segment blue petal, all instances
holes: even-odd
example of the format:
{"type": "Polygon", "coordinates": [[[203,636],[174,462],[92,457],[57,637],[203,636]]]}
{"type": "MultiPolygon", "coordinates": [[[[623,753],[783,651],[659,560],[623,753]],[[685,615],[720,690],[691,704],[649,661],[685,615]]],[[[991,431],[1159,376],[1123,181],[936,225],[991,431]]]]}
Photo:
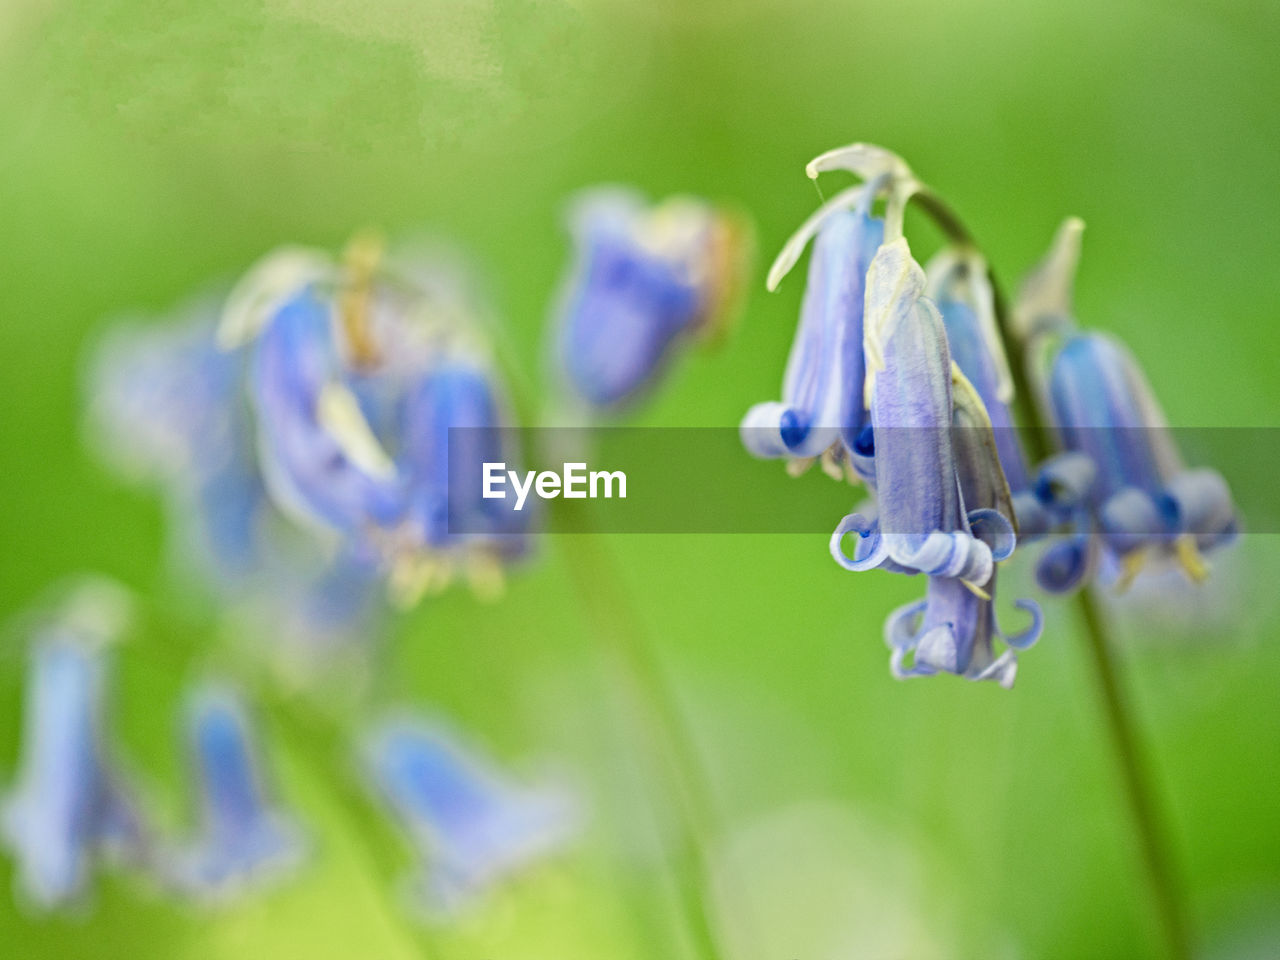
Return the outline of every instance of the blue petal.
{"type": "Polygon", "coordinates": [[[1007,405],[999,397],[999,372],[977,317],[970,305],[951,299],[941,299],[936,303],[944,321],[951,357],[978,393],[989,417],[1001,464],[1010,488],[1015,494],[1029,488],[1030,483],[1024,454],[1007,405]]]}
{"type": "Polygon", "coordinates": [[[1012,494],[1012,502],[1017,524],[1017,535],[1020,543],[1029,543],[1047,534],[1054,527],[1054,517],[1034,494],[1028,491],[1022,491],[1012,494]]]}
{"type": "Polygon", "coordinates": [[[1037,563],[1035,576],[1039,586],[1047,592],[1058,594],[1071,592],[1076,589],[1085,581],[1094,563],[1092,538],[1087,534],[1077,534],[1054,540],[1046,549],[1037,563]]]}
{"type": "Polygon", "coordinates": [[[1153,494],[1161,488],[1163,475],[1172,456],[1166,446],[1165,425],[1138,366],[1128,351],[1114,339],[1095,333],[1073,335],[1064,343],[1053,362],[1049,392],[1055,425],[1065,448],[1088,455],[1098,470],[1095,496],[1103,500],[1124,487],[1136,487],[1153,494]]]}
{"type": "Polygon", "coordinates": [[[409,519],[417,547],[438,548],[465,540],[479,539],[502,544],[509,553],[518,553],[524,547],[520,535],[527,528],[532,510],[514,511],[515,498],[483,498],[483,463],[506,462],[511,470],[517,467],[511,436],[490,378],[483,370],[460,361],[445,363],[428,373],[409,391],[404,403],[402,429],[404,440],[399,466],[409,485],[409,519]]]}
{"type": "Polygon", "coordinates": [[[585,399],[596,406],[614,406],[636,395],[660,373],[677,338],[695,328],[715,306],[715,284],[724,280],[709,268],[720,226],[712,209],[689,201],[670,201],[650,210],[636,197],[616,191],[598,189],[578,199],[573,226],[577,257],[563,311],[559,343],[560,360],[571,386],[585,399]],[[684,223],[680,230],[671,225],[677,216],[684,223]]]}
{"type": "Polygon", "coordinates": [[[915,636],[920,619],[926,608],[927,600],[919,600],[900,607],[889,615],[884,626],[884,635],[887,646],[892,650],[908,650],[915,646],[915,636]]]}
{"type": "Polygon", "coordinates": [[[296,824],[270,805],[247,714],[237,696],[228,689],[207,685],[194,691],[189,702],[189,740],[196,781],[200,794],[201,822],[197,839],[187,847],[172,854],[166,867],[169,878],[181,891],[199,899],[225,899],[270,875],[276,875],[300,862],[306,848],[296,824]]]}
{"type": "Polygon", "coordinates": [[[1157,500],[1160,511],[1170,529],[1178,533],[1194,535],[1200,549],[1210,549],[1232,539],[1237,529],[1237,517],[1229,488],[1224,478],[1216,471],[1204,467],[1179,473],[1171,480],[1157,500]]]}
{"type": "Polygon", "coordinates": [[[1098,512],[1099,525],[1106,536],[1108,546],[1118,554],[1124,554],[1152,543],[1166,539],[1166,526],[1154,499],[1149,493],[1134,487],[1126,487],[1118,490],[1100,505],[1098,512]]]}
{"type": "Polygon", "coordinates": [[[1013,553],[1017,540],[1012,524],[1005,516],[995,509],[981,508],[969,511],[968,520],[972,534],[988,546],[993,560],[1000,561],[1007,559],[1013,553]]]}
{"type": "Polygon", "coordinates": [[[397,479],[371,475],[350,459],[337,442],[318,422],[318,406],[325,384],[343,381],[344,373],[333,342],[330,308],[309,291],[293,299],[277,314],[258,339],[251,372],[251,394],[259,425],[259,453],[267,486],[279,506],[303,522],[317,524],[351,536],[361,536],[371,525],[388,526],[404,512],[403,490],[397,479]]]}
{"type": "Polygon", "coordinates": [[[1017,633],[1011,634],[1005,633],[996,626],[997,633],[1014,649],[1023,650],[1028,648],[1035,644],[1041,635],[1044,623],[1041,608],[1035,601],[1028,599],[1019,599],[1013,602],[1015,607],[1026,612],[1031,615],[1032,621],[1025,629],[1017,633]]]}
{"type": "Polygon", "coordinates": [[[387,721],[373,729],[364,742],[364,762],[376,788],[432,863],[421,885],[426,908],[433,913],[451,915],[492,884],[523,865],[558,848],[567,839],[576,819],[569,796],[554,788],[527,789],[508,784],[498,773],[467,752],[444,730],[416,719],[387,721]]]}
{"type": "Polygon", "coordinates": [[[757,404],[743,421],[743,427],[767,433],[763,438],[749,438],[744,432],[744,442],[754,455],[762,457],[817,457],[839,439],[851,447],[865,423],[864,394],[863,315],[867,269],[883,235],[883,224],[860,211],[840,210],[825,218],[814,243],[799,324],[788,360],[781,404],[757,404]]]}
{"type": "Polygon", "coordinates": [[[140,817],[104,754],[102,721],[105,668],[102,653],[90,649],[79,635],[60,626],[35,645],[31,661],[25,706],[22,766],[14,791],[4,800],[0,826],[17,864],[19,889],[38,909],[51,909],[72,903],[84,893],[92,864],[104,852],[140,857],[145,843],[140,817]]]}
{"type": "Polygon", "coordinates": [[[750,454],[761,459],[775,459],[787,457],[807,458],[819,456],[840,438],[839,427],[814,428],[808,414],[784,403],[767,402],[754,405],[748,410],[739,427],[741,442],[750,454]]]}
{"type": "Polygon", "coordinates": [[[1097,478],[1097,468],[1093,459],[1086,454],[1077,452],[1065,452],[1048,458],[1039,467],[1034,489],[1037,498],[1057,521],[1061,522],[1074,511],[1088,503],[1097,478]]]}
{"type": "Polygon", "coordinates": [[[963,509],[952,439],[951,363],[942,322],[935,308],[920,296],[925,278],[901,239],[880,249],[869,273],[868,305],[869,341],[876,343],[882,368],[875,373],[870,410],[875,439],[876,488],[879,501],[880,549],[898,566],[934,575],[951,576],[982,584],[991,576],[991,549],[971,535],[963,509]]]}

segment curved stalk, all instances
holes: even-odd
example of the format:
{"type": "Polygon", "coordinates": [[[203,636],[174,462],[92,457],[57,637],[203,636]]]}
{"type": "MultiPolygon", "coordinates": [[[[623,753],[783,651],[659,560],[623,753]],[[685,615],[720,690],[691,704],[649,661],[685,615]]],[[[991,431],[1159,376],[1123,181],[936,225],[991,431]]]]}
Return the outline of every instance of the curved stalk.
{"type": "Polygon", "coordinates": [[[599,541],[599,534],[583,527],[588,521],[576,518],[572,524],[562,524],[560,544],[567,554],[567,564],[592,630],[616,657],[620,682],[629,689],[629,699],[636,712],[637,734],[658,768],[662,792],[672,798],[679,836],[673,864],[678,896],[690,939],[700,960],[721,960],[725,957],[708,906],[713,890],[708,851],[713,822],[709,788],[703,779],[695,745],[656,654],[640,626],[640,620],[611,555],[599,541]]]}

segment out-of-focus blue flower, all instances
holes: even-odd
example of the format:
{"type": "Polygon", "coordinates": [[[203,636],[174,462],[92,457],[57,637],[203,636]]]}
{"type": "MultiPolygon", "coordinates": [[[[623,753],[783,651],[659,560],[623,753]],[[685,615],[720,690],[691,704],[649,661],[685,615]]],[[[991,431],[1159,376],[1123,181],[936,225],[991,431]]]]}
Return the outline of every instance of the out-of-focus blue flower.
{"type": "Polygon", "coordinates": [[[482,500],[480,459],[515,465],[505,405],[472,316],[476,311],[458,286],[439,282],[439,273],[403,259],[385,261],[357,244],[343,262],[321,264],[319,255],[300,261],[296,250],[277,253],[252,270],[229,300],[222,326],[226,345],[246,344],[251,353],[250,395],[265,483],[274,501],[295,520],[334,539],[355,558],[386,574],[394,600],[407,604],[450,581],[460,567],[484,593],[500,585],[501,562],[522,552],[529,519],[502,499],[482,500]]]}
{"type": "Polygon", "coordinates": [[[904,238],[882,245],[868,273],[867,340],[871,423],[875,440],[874,459],[878,517],[854,513],[843,519],[831,537],[831,555],[850,570],[884,569],[957,578],[979,588],[990,579],[995,563],[1012,553],[1014,538],[1011,522],[994,508],[965,509],[952,442],[952,366],[942,319],[933,304],[922,296],[926,276],[912,258],[904,238]],[[857,535],[854,556],[846,555],[841,544],[846,534],[857,535]]]}
{"type": "Polygon", "coordinates": [[[56,622],[42,630],[33,646],[26,695],[21,766],[17,782],[0,809],[0,830],[17,863],[17,890],[36,909],[47,910],[71,905],[84,894],[92,870],[103,854],[132,859],[144,857],[147,848],[141,818],[109,756],[104,728],[107,645],[120,630],[124,609],[122,596],[108,584],[93,584],[76,591],[56,622]]]}
{"type": "Polygon", "coordinates": [[[869,215],[877,185],[870,184],[844,192],[820,208],[785,245],[767,279],[771,291],[794,264],[811,236],[814,240],[799,325],[786,368],[782,401],[757,404],[748,411],[740,427],[743,444],[753,456],[805,462],[826,455],[828,469],[854,451],[867,420],[864,402],[863,316],[868,268],[883,239],[883,222],[869,215]]]}
{"type": "Polygon", "coordinates": [[[1072,217],[1061,226],[1046,257],[1023,285],[1015,315],[1021,330],[1031,340],[1036,366],[1048,366],[1042,394],[1061,452],[1039,467],[1033,491],[1062,536],[1050,543],[1037,566],[1037,581],[1049,592],[1067,592],[1096,575],[1125,586],[1148,559],[1176,558],[1190,577],[1199,580],[1207,573],[1200,555],[1232,539],[1239,525],[1227,482],[1214,470],[1185,468],[1158,403],[1135,358],[1114,337],[1076,330],[1071,303],[1083,224],[1072,217]]]}
{"type": "Polygon", "coordinates": [[[441,919],[453,916],[503,878],[562,847],[577,825],[576,805],[569,794],[555,787],[517,787],[491,765],[461,745],[450,732],[429,722],[407,717],[388,720],[371,729],[362,743],[363,762],[378,794],[388,804],[421,851],[426,862],[425,873],[415,887],[415,897],[428,914],[441,919]]]}
{"type": "Polygon", "coordinates": [[[614,407],[635,398],[661,374],[677,342],[693,334],[706,335],[725,323],[742,269],[745,242],[739,223],[701,200],[677,196],[652,206],[630,190],[607,186],[586,191],[573,201],[569,220],[576,254],[560,310],[557,356],[564,377],[575,394],[594,407],[614,407]]]}
{"type": "Polygon", "coordinates": [[[403,447],[399,461],[408,481],[408,514],[400,535],[411,547],[401,559],[401,576],[449,576],[449,569],[435,559],[445,552],[461,548],[467,552],[473,586],[484,587],[476,578],[496,574],[496,567],[487,573],[476,565],[517,557],[527,549],[527,515],[514,510],[514,498],[483,498],[483,464],[509,461],[515,445],[502,404],[485,369],[462,361],[442,362],[411,387],[403,402],[403,447]],[[423,557],[428,570],[413,562],[414,556],[423,557]]]}
{"type": "Polygon", "coordinates": [[[256,466],[247,411],[242,399],[243,379],[241,359],[217,349],[214,338],[222,298],[208,294],[182,306],[162,323],[123,323],[110,327],[91,357],[87,387],[89,439],[96,453],[124,477],[161,485],[169,497],[172,520],[183,557],[194,556],[199,566],[220,583],[239,583],[259,565],[264,514],[270,509],[256,466]]]}
{"type": "Polygon", "coordinates": [[[224,296],[205,296],[179,308],[167,323],[112,325],[91,357],[87,386],[89,439],[96,453],[109,465],[128,478],[158,485],[168,501],[175,558],[199,571],[220,599],[252,609],[291,665],[323,663],[329,654],[375,632],[377,570],[345,549],[326,555],[309,537],[293,533],[267,493],[255,446],[254,428],[247,399],[244,356],[220,349],[215,339],[224,296]]]}
{"type": "Polygon", "coordinates": [[[269,801],[267,788],[246,712],[238,696],[228,688],[208,685],[195,689],[188,703],[188,743],[200,805],[199,837],[187,847],[169,855],[166,874],[171,883],[184,894],[203,901],[223,900],[268,877],[277,876],[300,861],[306,848],[292,819],[278,812],[269,801]]]}
{"type": "Polygon", "coordinates": [[[402,516],[405,506],[404,484],[392,461],[374,435],[351,385],[335,334],[334,308],[310,287],[285,304],[262,330],[254,349],[250,378],[251,396],[258,426],[258,447],[265,479],[275,500],[296,519],[336,533],[360,546],[374,529],[390,527],[402,516]]]}
{"type": "MultiPolygon", "coordinates": [[[[1081,476],[1066,480],[1062,461],[1048,463],[1037,487],[1042,500],[1071,519],[1081,533],[1092,532],[1101,536],[1103,572],[1128,581],[1150,555],[1176,556],[1192,578],[1200,579],[1205,572],[1198,555],[1232,539],[1237,529],[1237,518],[1227,483],[1215,470],[1185,468],[1154,397],[1134,358],[1118,341],[1101,333],[1070,333],[1056,353],[1050,372],[1048,392],[1054,426],[1068,463],[1078,465],[1081,476]],[[1092,477],[1079,459],[1081,454],[1092,467],[1092,477]]],[[[1077,583],[1076,569],[1062,573],[1063,556],[1055,556],[1039,577],[1046,590],[1077,583]]],[[[1087,551],[1076,551],[1081,563],[1088,563],[1087,551]]]]}

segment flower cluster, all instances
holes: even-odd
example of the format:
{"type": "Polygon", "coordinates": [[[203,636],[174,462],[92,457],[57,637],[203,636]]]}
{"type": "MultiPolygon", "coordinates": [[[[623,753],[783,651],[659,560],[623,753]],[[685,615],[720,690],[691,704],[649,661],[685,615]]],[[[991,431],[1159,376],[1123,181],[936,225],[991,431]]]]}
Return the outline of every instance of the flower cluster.
{"type": "MultiPolygon", "coordinates": [[[[294,874],[307,858],[309,846],[298,820],[274,799],[265,754],[243,692],[225,681],[203,681],[186,694],[184,752],[188,759],[197,816],[191,837],[163,837],[136,786],[120,765],[109,725],[108,691],[115,645],[126,629],[130,604],[123,588],[99,579],[78,585],[63,598],[55,615],[43,614],[31,646],[20,769],[10,793],[0,797],[0,837],[17,862],[17,890],[33,909],[47,911],[83,903],[94,871],[108,862],[127,866],[170,894],[198,904],[216,905],[294,874]]],[[[576,824],[572,795],[556,787],[527,788],[511,784],[476,752],[413,713],[356,734],[354,751],[366,762],[370,795],[387,799],[420,846],[430,868],[430,882],[419,892],[423,910],[446,919],[509,874],[564,845],[576,824]]]]}
{"type": "MultiPolygon", "coordinates": [[[[270,253],[230,289],[194,298],[161,323],[129,321],[112,324],[91,354],[87,379],[87,432],[95,452],[119,474],[160,488],[170,509],[173,554],[202,581],[228,618],[225,631],[271,649],[295,696],[300,682],[337,677],[366,709],[348,666],[370,667],[369,651],[393,605],[405,607],[463,574],[480,595],[501,590],[504,566],[530,547],[529,513],[481,496],[483,462],[519,462],[509,414],[478,301],[453,259],[429,247],[385,250],[377,237],[362,234],[340,255],[289,247],[270,253]]],[[[93,869],[109,860],[126,861],[161,889],[191,902],[217,905],[294,873],[310,853],[309,832],[277,796],[249,700],[237,685],[222,679],[196,683],[185,695],[183,752],[189,757],[195,815],[185,835],[165,836],[114,759],[106,697],[116,638],[124,632],[127,604],[122,589],[96,582],[76,589],[41,625],[33,646],[20,774],[0,809],[0,832],[18,863],[18,890],[35,908],[55,909],[83,902],[93,869]]],[[[429,867],[415,893],[424,913],[447,919],[502,879],[563,845],[574,828],[576,805],[566,790],[518,786],[438,725],[410,714],[364,731],[343,729],[367,777],[370,798],[391,807],[429,867]]]]}
{"type": "Polygon", "coordinates": [[[1218,471],[1185,467],[1157,400],[1135,358],[1117,339],[1107,334],[1076,328],[1071,300],[1083,224],[1073,218],[1062,225],[1045,260],[1027,280],[1018,303],[1018,321],[1029,343],[1059,453],[1041,465],[1032,490],[1052,529],[1063,534],[1045,550],[1036,568],[1037,583],[1049,592],[1068,592],[1095,578],[1123,589],[1148,562],[1176,561],[1193,581],[1203,580],[1208,571],[1202,555],[1231,541],[1238,530],[1238,520],[1228,485],[1218,471]]]}
{"type": "Polygon", "coordinates": [[[469,293],[448,266],[411,251],[386,253],[377,237],[357,236],[340,259],[316,251],[285,248],[265,257],[233,290],[223,311],[219,335],[221,346],[245,351],[247,391],[262,479],[276,506],[300,525],[314,531],[355,560],[386,575],[395,600],[408,605],[464,573],[479,591],[490,594],[500,588],[502,564],[526,551],[528,520],[504,499],[482,500],[479,479],[484,460],[517,461],[505,400],[469,293]]]}
{"type": "Polygon", "coordinates": [[[832,477],[866,483],[874,499],[839,522],[829,542],[833,558],[849,571],[879,570],[929,577],[925,598],[891,614],[884,628],[896,677],[948,673],[1013,685],[1019,651],[1036,642],[1043,620],[1034,600],[1016,601],[1031,623],[1016,634],[1000,630],[994,608],[997,564],[1012,557],[1016,543],[1068,531],[1048,544],[1037,566],[1037,581],[1053,592],[1078,587],[1096,567],[1107,580],[1126,582],[1148,556],[1176,556],[1196,578],[1204,574],[1199,554],[1231,538],[1237,523],[1225,481],[1214,471],[1183,469],[1146,382],[1128,352],[1108,337],[1074,331],[1069,299],[1079,233],[1070,221],[1046,263],[1028,280],[1018,305],[1018,325],[1030,359],[1050,358],[1042,382],[1060,453],[1031,470],[1011,413],[1015,378],[1005,351],[988,264],[966,235],[950,223],[953,239],[922,269],[903,235],[904,206],[916,195],[936,200],[901,159],[881,148],[860,144],[822,154],[806,168],[811,178],[833,168],[851,171],[863,181],[828,200],[786,243],[768,276],[773,290],[813,241],[799,325],[787,365],[781,402],[760,403],[748,411],[739,428],[745,448],[756,457],[786,459],[793,474],[818,460],[832,477]]]}

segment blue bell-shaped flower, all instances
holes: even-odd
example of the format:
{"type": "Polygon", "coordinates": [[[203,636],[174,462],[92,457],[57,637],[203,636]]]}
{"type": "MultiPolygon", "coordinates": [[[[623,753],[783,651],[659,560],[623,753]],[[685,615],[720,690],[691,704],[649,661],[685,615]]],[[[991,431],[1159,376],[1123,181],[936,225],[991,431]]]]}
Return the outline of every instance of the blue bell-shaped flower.
{"type": "Polygon", "coordinates": [[[427,868],[414,890],[421,908],[439,920],[453,916],[492,886],[522,868],[562,847],[578,821],[572,796],[557,787],[527,787],[514,784],[490,764],[466,748],[446,729],[418,718],[404,717],[386,720],[370,730],[363,743],[363,761],[374,786],[422,852],[427,868]]]}
{"type": "Polygon", "coordinates": [[[55,620],[40,632],[32,649],[25,703],[21,765],[14,787],[0,806],[0,836],[12,852],[17,866],[17,890],[35,909],[46,910],[73,905],[83,897],[95,865],[105,857],[145,860],[149,848],[139,811],[111,757],[104,725],[108,655],[106,649],[122,628],[126,602],[118,587],[97,581],[78,587],[55,620]]]}
{"type": "Polygon", "coordinates": [[[190,694],[187,711],[187,736],[194,781],[199,795],[200,822],[195,840],[170,854],[165,875],[179,891],[199,901],[222,901],[271,877],[277,877],[300,862],[306,849],[299,830],[291,818],[279,812],[269,800],[261,760],[252,737],[248,715],[239,698],[230,688],[205,684],[190,694]]]}
{"type": "Polygon", "coordinates": [[[635,398],[661,375],[678,343],[695,335],[708,336],[725,324],[740,281],[746,251],[743,230],[734,218],[698,199],[676,196],[651,207],[633,191],[604,187],[583,192],[571,205],[570,223],[576,256],[561,304],[556,350],[559,367],[573,393],[592,407],[613,408],[635,398]]]}

